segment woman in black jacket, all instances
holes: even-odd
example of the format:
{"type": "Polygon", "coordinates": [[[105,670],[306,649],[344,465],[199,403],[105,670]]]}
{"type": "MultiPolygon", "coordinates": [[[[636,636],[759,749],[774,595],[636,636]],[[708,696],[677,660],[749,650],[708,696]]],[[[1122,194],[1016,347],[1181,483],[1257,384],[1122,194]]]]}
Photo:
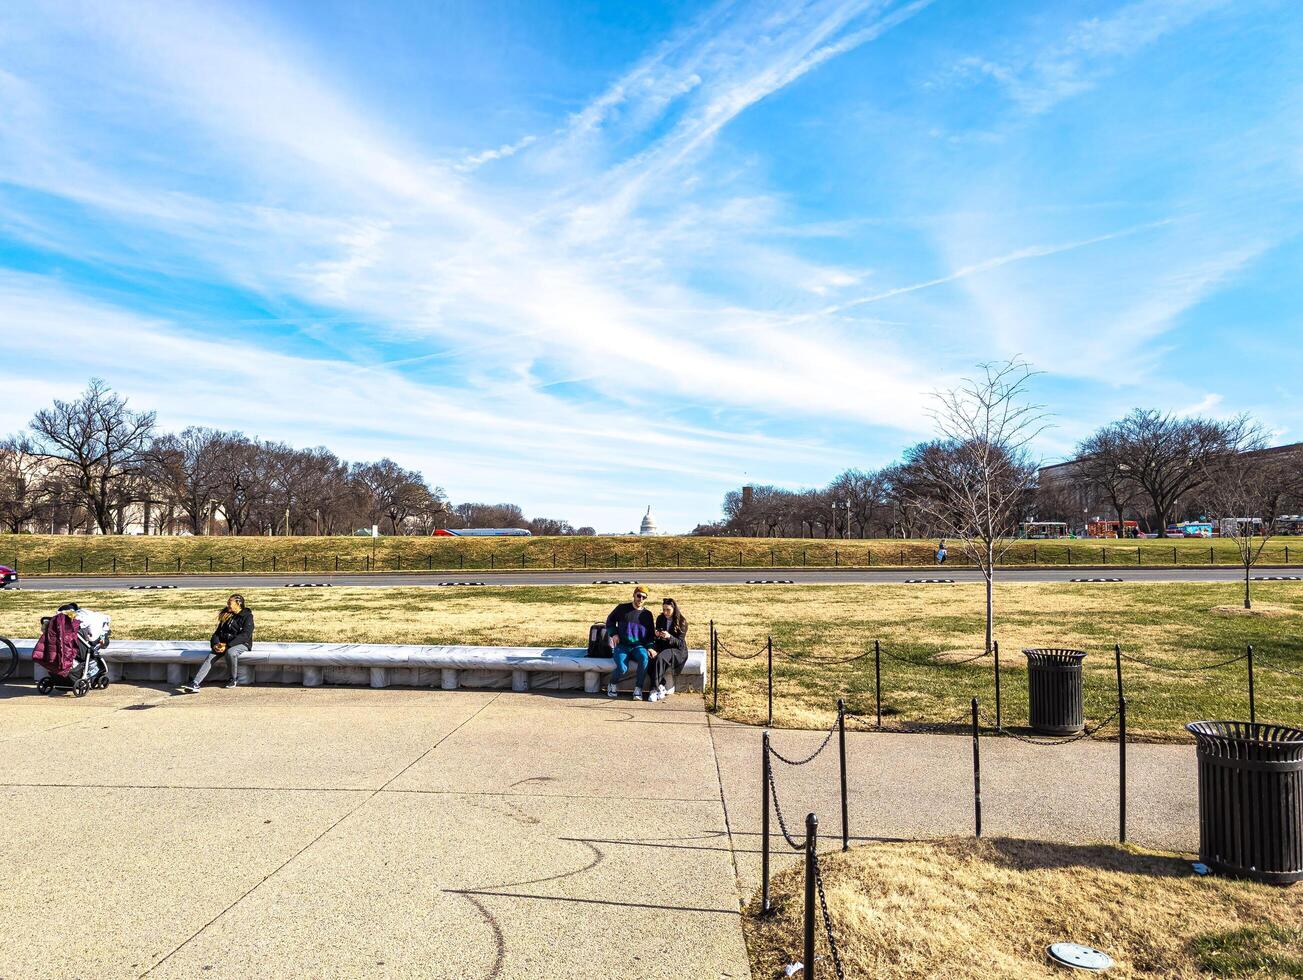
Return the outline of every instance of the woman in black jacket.
{"type": "Polygon", "coordinates": [[[181,689],[185,693],[198,693],[201,685],[218,656],[223,656],[230,675],[225,687],[234,689],[238,684],[238,657],[252,648],[254,624],[252,610],[246,607],[244,597],[234,593],[219,615],[218,625],[210,640],[211,654],[199,668],[192,682],[181,689]]]}
{"type": "Polygon", "coordinates": [[[651,691],[647,700],[654,702],[662,700],[674,692],[673,681],[670,675],[678,673],[687,661],[688,649],[686,639],[688,624],[673,598],[665,597],[662,604],[662,613],[656,618],[653,650],[651,654],[651,691]]]}

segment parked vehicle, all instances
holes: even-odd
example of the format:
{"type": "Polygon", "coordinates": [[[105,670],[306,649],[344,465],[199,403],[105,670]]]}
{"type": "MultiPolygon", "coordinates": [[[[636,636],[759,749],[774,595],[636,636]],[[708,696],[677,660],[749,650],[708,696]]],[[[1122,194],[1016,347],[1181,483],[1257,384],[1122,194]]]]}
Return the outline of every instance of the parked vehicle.
{"type": "Polygon", "coordinates": [[[1168,537],[1205,538],[1211,538],[1213,534],[1213,527],[1211,523],[1205,522],[1186,521],[1168,525],[1167,531],[1168,537]]]}
{"type": "Polygon", "coordinates": [[[527,529],[513,528],[467,528],[463,529],[438,529],[433,532],[431,536],[495,537],[500,536],[531,536],[531,532],[527,529]]]}
{"type": "Polygon", "coordinates": [[[11,567],[0,565],[0,589],[16,586],[19,578],[17,571],[11,567]]]}

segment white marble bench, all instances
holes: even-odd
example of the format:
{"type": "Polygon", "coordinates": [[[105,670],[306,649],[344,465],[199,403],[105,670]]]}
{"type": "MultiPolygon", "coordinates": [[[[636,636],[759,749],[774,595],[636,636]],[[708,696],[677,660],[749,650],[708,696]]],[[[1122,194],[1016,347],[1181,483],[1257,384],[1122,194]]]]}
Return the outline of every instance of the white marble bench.
{"type": "MultiPolygon", "coordinates": [[[[583,689],[590,693],[598,692],[615,665],[610,658],[587,657],[584,648],[498,647],[368,644],[281,643],[256,641],[252,651],[239,657],[240,683],[271,682],[318,686],[324,684],[386,686],[498,688],[522,691],[533,689],[583,689]]],[[[112,681],[131,679],[183,684],[208,654],[208,641],[113,640],[103,654],[112,681]]],[[[675,680],[676,690],[701,692],[704,687],[705,650],[690,650],[687,662],[675,680]]],[[[43,675],[43,669],[30,663],[34,640],[17,640],[20,657],[19,676],[43,675]]],[[[621,690],[632,690],[632,675],[619,684],[621,690]]]]}

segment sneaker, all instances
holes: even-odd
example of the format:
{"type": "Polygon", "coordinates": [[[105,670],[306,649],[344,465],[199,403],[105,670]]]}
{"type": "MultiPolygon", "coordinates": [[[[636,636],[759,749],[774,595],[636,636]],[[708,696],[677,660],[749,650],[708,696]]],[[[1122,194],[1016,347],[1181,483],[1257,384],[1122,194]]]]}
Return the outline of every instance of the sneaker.
{"type": "Polygon", "coordinates": [[[634,700],[642,700],[643,695],[640,687],[635,687],[632,696],[634,700]]]}
{"type": "Polygon", "coordinates": [[[227,689],[236,688],[238,685],[238,681],[233,679],[227,682],[224,686],[227,689]]]}
{"type": "Polygon", "coordinates": [[[656,693],[659,699],[665,699],[668,695],[665,686],[662,684],[657,685],[656,693]]]}
{"type": "Polygon", "coordinates": [[[658,702],[661,696],[658,690],[652,690],[649,694],[647,700],[652,703],[658,702]]]}
{"type": "Polygon", "coordinates": [[[616,698],[618,693],[615,683],[609,683],[607,689],[607,694],[608,698],[616,698]]]}
{"type": "Polygon", "coordinates": [[[199,693],[200,689],[198,686],[191,684],[187,684],[180,688],[181,693],[186,694],[195,694],[199,693]]]}

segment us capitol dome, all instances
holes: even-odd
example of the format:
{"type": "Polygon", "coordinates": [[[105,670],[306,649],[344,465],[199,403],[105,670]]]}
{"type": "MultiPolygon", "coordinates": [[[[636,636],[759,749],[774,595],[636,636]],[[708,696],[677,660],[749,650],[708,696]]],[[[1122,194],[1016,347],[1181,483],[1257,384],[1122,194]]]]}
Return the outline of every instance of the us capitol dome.
{"type": "Polygon", "coordinates": [[[642,519],[639,534],[644,536],[651,535],[656,535],[658,532],[656,521],[652,515],[650,505],[642,519]]]}

